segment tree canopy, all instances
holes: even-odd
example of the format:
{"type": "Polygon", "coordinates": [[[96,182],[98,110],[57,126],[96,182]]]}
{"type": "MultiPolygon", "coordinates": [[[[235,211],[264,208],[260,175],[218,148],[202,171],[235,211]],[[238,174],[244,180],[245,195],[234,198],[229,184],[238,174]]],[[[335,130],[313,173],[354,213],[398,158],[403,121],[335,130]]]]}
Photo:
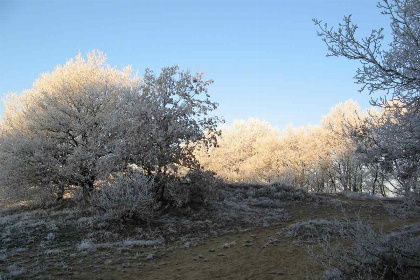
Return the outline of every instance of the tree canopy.
{"type": "Polygon", "coordinates": [[[142,78],[133,74],[130,66],[119,70],[106,63],[107,57],[100,51],[93,51],[87,55],[87,60],[80,54],[63,65],[58,65],[53,72],[42,74],[30,90],[10,96],[6,102],[6,111],[1,123],[0,146],[0,180],[2,185],[22,188],[50,186],[61,190],[70,185],[79,186],[86,190],[91,189],[98,180],[104,180],[114,172],[122,171],[130,164],[136,164],[149,176],[167,172],[168,166],[175,164],[197,169],[198,164],[192,152],[193,146],[199,144],[211,145],[219,118],[210,114],[218,105],[210,100],[206,89],[213,81],[203,79],[203,73],[192,74],[188,71],[180,71],[177,66],[164,68],[158,77],[148,69],[142,78]]]}

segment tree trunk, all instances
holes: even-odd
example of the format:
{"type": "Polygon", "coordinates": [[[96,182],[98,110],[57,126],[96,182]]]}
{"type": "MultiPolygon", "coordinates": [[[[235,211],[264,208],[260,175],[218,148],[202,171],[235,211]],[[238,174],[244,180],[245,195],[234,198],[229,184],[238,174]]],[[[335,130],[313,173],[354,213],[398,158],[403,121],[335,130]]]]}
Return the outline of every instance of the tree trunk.
{"type": "Polygon", "coordinates": [[[83,192],[83,198],[86,203],[91,196],[94,188],[94,181],[95,181],[92,177],[91,180],[86,183],[85,182],[82,186],[83,192]]]}
{"type": "Polygon", "coordinates": [[[65,189],[65,188],[64,184],[59,184],[58,189],[59,187],[57,194],[57,198],[56,200],[58,201],[62,200],[64,195],[65,189]]]}
{"type": "Polygon", "coordinates": [[[375,174],[374,183],[373,181],[372,190],[372,195],[373,195],[375,194],[376,184],[378,176],[378,172],[376,170],[375,174]]]}

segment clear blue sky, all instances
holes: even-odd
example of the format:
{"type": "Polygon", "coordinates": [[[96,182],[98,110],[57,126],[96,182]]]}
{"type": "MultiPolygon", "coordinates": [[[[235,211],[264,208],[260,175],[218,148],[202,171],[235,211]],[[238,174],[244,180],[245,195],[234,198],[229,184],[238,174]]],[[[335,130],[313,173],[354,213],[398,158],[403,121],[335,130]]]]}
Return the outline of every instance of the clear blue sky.
{"type": "MultiPolygon", "coordinates": [[[[163,67],[177,64],[183,69],[203,72],[216,82],[209,88],[212,99],[220,104],[218,112],[230,125],[234,119],[261,118],[282,129],[289,124],[297,125],[318,124],[323,114],[327,114],[332,106],[351,97],[364,107],[368,107],[369,95],[356,92],[360,86],[354,84],[353,77],[358,64],[341,58],[326,58],[326,47],[317,34],[311,18],[318,18],[336,26],[344,15],[353,14],[353,19],[360,27],[360,33],[366,35],[373,28],[388,27],[388,20],[376,7],[377,0],[326,0],[232,1],[224,0],[202,1],[24,1],[0,0],[0,96],[10,92],[20,92],[31,87],[35,79],[43,72],[52,71],[57,64],[63,64],[79,52],[86,53],[94,49],[100,49],[108,55],[110,65],[121,67],[129,64],[141,74],[146,67],[158,71],[163,67]]],[[[1,104],[0,113],[5,109],[1,104]]]]}

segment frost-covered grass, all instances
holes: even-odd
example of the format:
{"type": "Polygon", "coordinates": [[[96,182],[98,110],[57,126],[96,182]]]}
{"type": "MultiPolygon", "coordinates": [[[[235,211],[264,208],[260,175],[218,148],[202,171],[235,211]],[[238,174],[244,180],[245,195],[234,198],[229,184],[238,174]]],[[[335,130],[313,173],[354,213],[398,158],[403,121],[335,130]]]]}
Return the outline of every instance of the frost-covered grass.
{"type": "Polygon", "coordinates": [[[219,247],[224,248],[230,248],[232,246],[236,245],[236,241],[234,241],[230,242],[224,243],[219,247]]]}
{"type": "MultiPolygon", "coordinates": [[[[90,266],[116,266],[137,260],[150,263],[157,259],[165,252],[178,249],[190,249],[198,245],[206,238],[213,238],[228,233],[235,233],[272,226],[279,225],[290,219],[287,209],[293,207],[316,209],[323,207],[337,211],[337,206],[349,207],[353,201],[347,200],[343,204],[337,196],[335,203],[332,198],[309,194],[302,190],[278,184],[270,186],[244,184],[222,185],[218,191],[218,195],[212,203],[202,208],[180,208],[175,211],[163,211],[155,213],[153,219],[147,223],[133,218],[118,220],[112,211],[101,211],[88,205],[80,205],[57,209],[53,208],[24,211],[4,212],[0,213],[0,232],[1,240],[0,263],[6,267],[15,263],[17,271],[24,269],[20,277],[35,278],[46,273],[47,266],[39,266],[39,262],[45,262],[51,270],[70,275],[75,271],[86,269],[90,266]],[[33,255],[37,255],[38,264],[34,260],[33,255]]],[[[300,239],[321,240],[323,235],[335,236],[343,228],[338,222],[319,219],[298,223],[288,227],[286,231],[287,236],[300,239]]],[[[213,247],[232,247],[234,242],[222,241],[213,247]]]]}
{"type": "Polygon", "coordinates": [[[320,239],[326,236],[337,238],[336,237],[340,236],[340,235],[346,225],[339,221],[335,220],[331,221],[322,219],[316,219],[314,220],[310,220],[293,224],[288,227],[282,232],[279,234],[284,234],[285,236],[295,238],[306,240],[313,239],[320,239]]]}
{"type": "Polygon", "coordinates": [[[92,242],[88,240],[84,240],[77,244],[76,247],[78,251],[83,251],[88,250],[88,251],[97,249],[96,248],[96,245],[92,242]]]}
{"type": "Polygon", "coordinates": [[[137,240],[129,238],[126,239],[122,241],[122,243],[123,246],[128,247],[138,246],[145,247],[159,245],[163,243],[163,241],[162,239],[152,240],[137,240]]]}
{"type": "Polygon", "coordinates": [[[73,219],[77,213],[76,209],[55,210],[54,208],[48,209],[27,210],[23,208],[21,209],[7,209],[0,213],[0,247],[6,248],[1,250],[0,257],[0,261],[7,264],[8,277],[19,279],[21,277],[32,279],[38,273],[42,273],[46,268],[35,263],[27,257],[31,255],[38,255],[37,259],[42,259],[47,262],[51,258],[62,255],[64,258],[63,250],[56,247],[69,247],[73,238],[66,237],[72,230],[73,219]]]}
{"type": "Polygon", "coordinates": [[[10,224],[16,222],[16,221],[23,222],[34,219],[38,217],[44,216],[47,212],[46,210],[35,210],[31,211],[27,211],[14,214],[7,215],[7,212],[2,214],[0,217],[0,227],[1,225],[10,224]]]}
{"type": "Polygon", "coordinates": [[[95,221],[95,217],[91,216],[87,217],[82,217],[76,220],[76,225],[79,227],[92,227],[94,225],[95,221]]]}
{"type": "Polygon", "coordinates": [[[308,203],[316,200],[315,196],[304,191],[304,190],[295,188],[281,184],[266,185],[246,184],[233,184],[226,185],[219,191],[219,195],[224,199],[215,204],[219,211],[220,219],[225,222],[231,222],[238,225],[245,226],[249,228],[260,227],[265,227],[278,224],[287,220],[289,216],[285,210],[287,203],[308,203]]]}
{"type": "Polygon", "coordinates": [[[400,218],[409,218],[418,215],[420,212],[420,193],[416,192],[418,193],[412,193],[402,198],[398,198],[403,202],[400,204],[390,204],[386,205],[386,208],[389,213],[394,216],[400,218]]]}
{"type": "Polygon", "coordinates": [[[76,215],[77,211],[76,210],[58,211],[48,211],[43,209],[41,210],[37,210],[20,212],[15,214],[7,215],[7,212],[0,213],[0,227],[4,226],[8,229],[14,229],[22,231],[26,229],[32,229],[36,228],[43,227],[52,231],[58,230],[57,224],[65,222],[72,219],[76,215]]]}
{"type": "Polygon", "coordinates": [[[56,235],[54,234],[56,233],[51,232],[46,235],[46,240],[54,240],[56,235]]]}
{"type": "Polygon", "coordinates": [[[380,201],[388,198],[381,196],[375,195],[370,193],[362,192],[342,192],[338,194],[340,194],[344,196],[352,199],[363,200],[369,200],[380,201]]]}
{"type": "Polygon", "coordinates": [[[232,186],[241,189],[247,189],[246,195],[249,197],[258,198],[268,198],[276,200],[285,201],[311,201],[315,197],[302,189],[278,183],[275,184],[269,185],[242,184],[237,184],[232,186]]]}
{"type": "Polygon", "coordinates": [[[62,254],[63,252],[62,250],[58,249],[49,249],[43,252],[45,253],[43,254],[48,255],[53,255],[62,254]]]}
{"type": "Polygon", "coordinates": [[[12,256],[15,255],[17,255],[24,252],[28,251],[28,248],[15,248],[17,249],[13,249],[10,253],[12,256]]]}
{"type": "Polygon", "coordinates": [[[97,243],[92,242],[91,240],[83,240],[78,244],[76,246],[77,250],[80,251],[91,251],[99,249],[120,248],[129,248],[138,246],[141,247],[149,247],[159,245],[163,243],[163,239],[151,240],[137,240],[130,238],[128,238],[120,242],[97,243]]]}
{"type": "Polygon", "coordinates": [[[1,249],[3,250],[0,250],[0,263],[2,263],[6,262],[7,258],[7,251],[5,249],[1,249]]]}
{"type": "Polygon", "coordinates": [[[11,264],[13,265],[8,266],[9,275],[12,276],[19,276],[25,273],[25,268],[19,266],[15,264],[11,264]]]}
{"type": "Polygon", "coordinates": [[[310,254],[313,259],[324,266],[325,271],[321,279],[368,279],[420,279],[420,224],[403,227],[399,231],[395,231],[387,234],[375,231],[370,225],[359,219],[357,222],[346,222],[347,227],[343,227],[339,235],[346,243],[332,242],[331,235],[327,233],[323,238],[321,245],[323,252],[322,254],[315,254],[312,247],[310,254]]]}

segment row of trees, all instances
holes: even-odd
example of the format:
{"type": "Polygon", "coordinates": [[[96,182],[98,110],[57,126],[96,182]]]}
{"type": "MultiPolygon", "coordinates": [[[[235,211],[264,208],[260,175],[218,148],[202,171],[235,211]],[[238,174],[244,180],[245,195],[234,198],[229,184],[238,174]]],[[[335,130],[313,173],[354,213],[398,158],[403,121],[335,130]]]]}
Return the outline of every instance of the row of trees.
{"type": "MultiPolygon", "coordinates": [[[[147,69],[142,79],[137,75],[133,75],[131,67],[126,67],[121,70],[109,66],[103,53],[93,51],[85,59],[79,54],[75,59],[69,60],[64,66],[58,65],[53,72],[44,74],[34,83],[33,88],[18,95],[13,95],[5,102],[6,110],[0,126],[0,187],[11,189],[15,194],[18,190],[25,196],[28,190],[48,187],[58,192],[58,199],[62,197],[66,188],[76,186],[82,188],[86,198],[98,182],[108,180],[113,173],[125,171],[128,166],[135,164],[150,178],[165,177],[172,165],[179,165],[194,169],[198,166],[193,151],[198,143],[205,146],[213,144],[217,130],[218,118],[210,115],[217,105],[210,100],[206,90],[212,81],[203,79],[203,74],[199,73],[194,75],[187,71],[181,71],[176,67],[163,68],[159,76],[147,69]]],[[[157,194],[161,199],[164,195],[164,184],[158,184],[157,194]]]]}
{"type": "Polygon", "coordinates": [[[328,115],[324,117],[320,126],[315,126],[295,128],[291,126],[281,133],[275,128],[266,122],[254,118],[247,121],[237,121],[230,127],[223,128],[218,140],[218,146],[199,150],[197,154],[200,161],[205,168],[213,171],[226,180],[234,182],[244,182],[271,183],[277,181],[286,182],[297,187],[316,192],[359,191],[379,192],[385,195],[386,183],[392,178],[384,176],[379,169],[363,160],[350,134],[352,128],[358,126],[369,118],[380,114],[376,111],[362,112],[359,105],[351,99],[334,107],[328,115]]]}

